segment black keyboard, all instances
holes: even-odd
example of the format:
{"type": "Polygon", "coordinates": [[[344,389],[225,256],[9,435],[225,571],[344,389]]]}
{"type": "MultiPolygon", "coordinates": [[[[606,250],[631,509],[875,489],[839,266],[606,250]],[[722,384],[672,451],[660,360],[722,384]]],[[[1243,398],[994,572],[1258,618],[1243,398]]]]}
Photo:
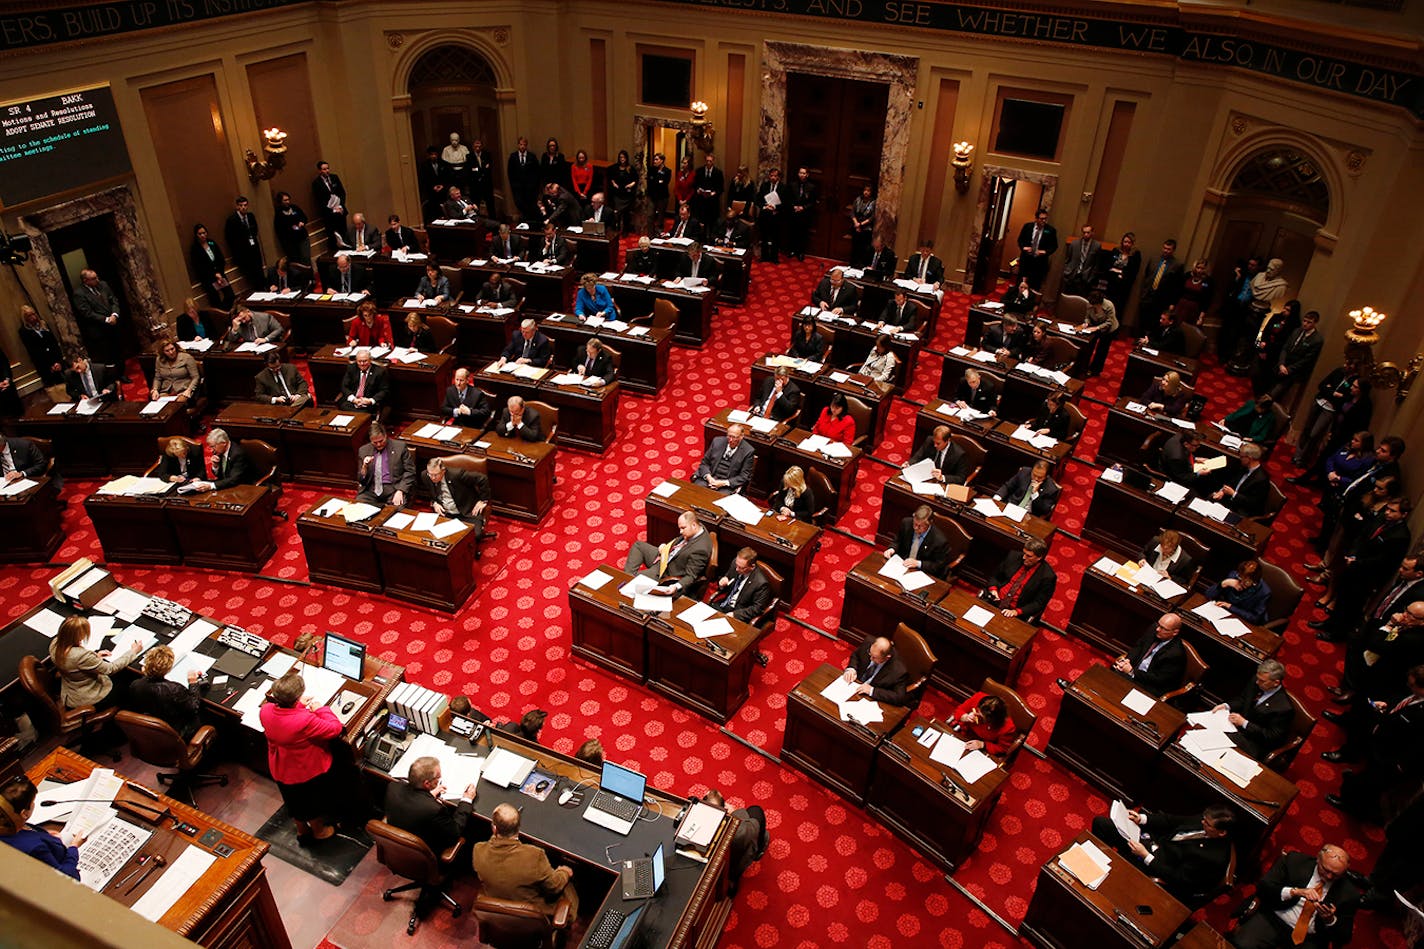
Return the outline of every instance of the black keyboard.
{"type": "Polygon", "coordinates": [[[590,949],[607,949],[611,944],[626,918],[626,914],[614,909],[609,909],[604,911],[598,922],[586,935],[585,944],[590,949]]]}
{"type": "Polygon", "coordinates": [[[632,821],[637,817],[639,805],[631,801],[612,795],[600,790],[593,799],[591,806],[624,821],[632,821]]]}
{"type": "Polygon", "coordinates": [[[634,868],[635,885],[639,894],[652,891],[652,869],[651,862],[640,862],[634,868]]]}

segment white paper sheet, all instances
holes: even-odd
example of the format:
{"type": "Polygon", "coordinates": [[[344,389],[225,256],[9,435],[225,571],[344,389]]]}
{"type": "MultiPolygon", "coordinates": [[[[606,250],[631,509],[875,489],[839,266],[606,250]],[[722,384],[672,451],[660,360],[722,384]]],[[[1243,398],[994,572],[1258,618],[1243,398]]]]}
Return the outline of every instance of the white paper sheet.
{"type": "Polygon", "coordinates": [[[195,670],[201,674],[206,674],[216,662],[216,658],[202,653],[190,652],[177,660],[174,665],[165,676],[166,680],[187,687],[187,677],[189,670],[195,670]]]}
{"type": "Polygon", "coordinates": [[[1241,620],[1230,616],[1211,621],[1212,626],[1222,635],[1228,638],[1239,639],[1251,633],[1251,628],[1241,620]]]}
{"type": "Polygon", "coordinates": [[[1147,715],[1157,702],[1151,696],[1136,689],[1132,689],[1121,701],[1122,706],[1141,715],[1147,715]]]}
{"type": "Polygon", "coordinates": [[[78,598],[100,580],[109,575],[108,571],[101,567],[92,567],[74,581],[62,588],[61,593],[65,596],[72,598],[78,598]]]}
{"type": "Polygon", "coordinates": [[[766,514],[747,498],[736,494],[728,494],[718,499],[714,504],[726,511],[739,522],[749,525],[756,525],[766,514]]]}
{"type": "Polygon", "coordinates": [[[932,479],[935,468],[934,459],[926,458],[920,461],[905,467],[901,470],[901,475],[907,482],[914,484],[932,479]]]}
{"type": "Polygon", "coordinates": [[[328,427],[345,427],[355,420],[355,416],[347,414],[339,414],[328,421],[328,427]]]}
{"type": "Polygon", "coordinates": [[[662,481],[651,490],[651,494],[660,497],[667,498],[672,496],[680,490],[680,486],[671,481],[662,481]]]}
{"type": "Polygon", "coordinates": [[[192,623],[176,636],[169,645],[177,657],[187,655],[200,643],[208,637],[219,628],[215,624],[203,619],[195,619],[192,623]]]}
{"type": "Polygon", "coordinates": [[[59,628],[65,617],[47,607],[42,609],[24,622],[25,625],[48,638],[52,639],[58,634],[59,628]]]}
{"type": "Polygon", "coordinates": [[[730,621],[724,616],[719,616],[693,624],[693,632],[700,640],[734,632],[734,628],[730,621]]]}
{"type": "Polygon", "coordinates": [[[1128,842],[1139,841],[1141,836],[1141,826],[1129,815],[1127,806],[1120,800],[1114,800],[1110,808],[1110,817],[1119,834],[1128,842]]]}
{"type": "Polygon", "coordinates": [[[450,519],[439,522],[427,531],[436,538],[441,540],[468,529],[468,525],[462,521],[457,519],[450,519]]]}
{"type": "Polygon", "coordinates": [[[1111,558],[1104,556],[1093,564],[1093,568],[1101,572],[1111,575],[1115,574],[1121,565],[1111,558]]]}
{"type": "Polygon", "coordinates": [[[1212,621],[1224,618],[1230,615],[1228,610],[1220,606],[1214,602],[1209,601],[1191,609],[1191,612],[1201,616],[1207,620],[1212,621]]]}
{"type": "Polygon", "coordinates": [[[1221,708],[1200,712],[1192,712],[1187,715],[1188,724],[1194,725],[1224,733],[1236,732],[1236,726],[1230,722],[1230,713],[1228,709],[1221,708]]]}
{"type": "Polygon", "coordinates": [[[866,700],[848,700],[839,704],[840,718],[845,721],[856,721],[866,725],[881,723],[884,719],[883,711],[878,702],[866,700]]]}
{"type": "Polygon", "coordinates": [[[971,784],[979,780],[994,770],[997,766],[996,762],[989,756],[978,750],[968,752],[950,767],[959,772],[971,784]]]}
{"type": "Polygon", "coordinates": [[[437,438],[442,426],[437,422],[432,422],[424,425],[414,433],[414,437],[429,439],[437,438]]]}
{"type": "Polygon", "coordinates": [[[266,690],[270,685],[270,680],[265,687],[255,688],[243,694],[233,706],[234,710],[240,712],[242,716],[242,723],[247,727],[260,732],[264,731],[261,723],[259,710],[265,699],[266,690]]]}
{"type": "Polygon", "coordinates": [[[635,595],[633,604],[634,608],[641,611],[662,613],[672,611],[675,601],[674,597],[647,593],[635,595]]]}
{"type": "Polygon", "coordinates": [[[704,602],[697,602],[677,614],[677,618],[690,625],[694,625],[717,616],[718,612],[709,604],[704,602]]]}
{"type": "Polygon", "coordinates": [[[596,569],[582,578],[579,583],[591,590],[598,590],[612,580],[611,576],[598,569],[596,569]]]}
{"type": "Polygon", "coordinates": [[[997,517],[1002,515],[1003,513],[999,506],[992,498],[980,497],[976,497],[972,504],[973,509],[987,517],[997,517]]]}
{"type": "Polygon", "coordinates": [[[820,696],[834,703],[839,704],[848,700],[855,688],[855,683],[849,681],[842,675],[838,675],[826,686],[819,692],[820,696]]]}
{"type": "Polygon", "coordinates": [[[1189,492],[1188,488],[1177,483],[1169,481],[1162,485],[1155,493],[1171,503],[1175,504],[1179,503],[1188,496],[1189,492]]]}
{"type": "Polygon", "coordinates": [[[173,907],[218,858],[213,855],[189,844],[176,859],[171,860],[168,866],[162,869],[158,878],[149,885],[149,889],[132,906],[133,911],[154,923],[173,907]]]}
{"type": "Polygon", "coordinates": [[[657,586],[657,579],[649,573],[641,573],[634,576],[619,588],[619,593],[625,597],[632,598],[645,593],[657,586]]]}
{"type": "Polygon", "coordinates": [[[983,606],[976,604],[966,610],[962,617],[963,621],[969,624],[982,628],[986,628],[988,624],[996,616],[993,612],[983,606]]]}
{"type": "Polygon", "coordinates": [[[388,517],[382,526],[390,528],[394,530],[404,530],[410,527],[415,519],[415,514],[406,512],[398,512],[388,517]]]}
{"type": "Polygon", "coordinates": [[[285,652],[276,652],[263,663],[259,668],[261,672],[275,679],[283,677],[296,663],[299,657],[285,652]]]}
{"type": "MultiPolygon", "coordinates": [[[[79,850],[80,882],[97,892],[101,891],[121,868],[131,859],[152,836],[150,831],[113,815],[97,828],[79,850]]],[[[110,808],[104,807],[111,814],[115,813],[110,808]]]]}
{"type": "Polygon", "coordinates": [[[964,741],[947,732],[945,732],[931,751],[931,760],[937,763],[952,767],[964,754],[964,741]]]}
{"type": "Polygon", "coordinates": [[[124,655],[130,648],[132,643],[138,642],[140,655],[157,644],[157,636],[153,633],[138,626],[130,626],[117,636],[113,650],[114,655],[124,655]]]}
{"type": "Polygon", "coordinates": [[[31,488],[36,486],[38,482],[23,477],[15,481],[0,486],[0,496],[16,496],[22,494],[31,488]]]}

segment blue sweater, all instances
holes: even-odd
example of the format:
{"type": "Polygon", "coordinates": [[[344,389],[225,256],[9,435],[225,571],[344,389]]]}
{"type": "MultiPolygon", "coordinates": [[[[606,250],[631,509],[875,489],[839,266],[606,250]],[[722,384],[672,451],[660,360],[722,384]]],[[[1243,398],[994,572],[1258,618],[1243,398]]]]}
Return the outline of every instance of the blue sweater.
{"type": "Polygon", "coordinates": [[[79,853],[76,847],[67,847],[56,837],[48,832],[30,827],[26,827],[16,834],[7,836],[0,836],[1,841],[78,880],[80,876],[78,868],[79,853]]]}

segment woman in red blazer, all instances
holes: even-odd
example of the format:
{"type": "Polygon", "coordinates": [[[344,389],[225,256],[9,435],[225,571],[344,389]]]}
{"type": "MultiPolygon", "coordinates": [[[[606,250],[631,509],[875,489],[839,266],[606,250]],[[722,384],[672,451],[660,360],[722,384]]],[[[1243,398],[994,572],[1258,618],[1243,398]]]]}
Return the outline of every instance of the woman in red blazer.
{"type": "Polygon", "coordinates": [[[856,435],[856,421],[847,414],[848,407],[845,397],[840,393],[835,393],[829,404],[822,412],[813,428],[813,433],[835,441],[839,441],[848,446],[852,446],[856,435]]]}
{"type": "Polygon", "coordinates": [[[689,203],[694,189],[695,172],[693,168],[691,154],[682,157],[675,177],[674,192],[677,204],[689,203]]]}
{"type": "Polygon", "coordinates": [[[299,838],[325,840],[337,831],[326,819],[339,808],[341,791],[331,773],[333,759],[327,743],[341,734],[343,726],[329,707],[312,707],[312,703],[302,701],[306,686],[300,674],[292,671],[271,685],[267,702],[262,705],[259,714],[268,744],[269,770],[296,825],[299,838]]]}
{"type": "Polygon", "coordinates": [[[981,750],[993,757],[1002,757],[1007,754],[1016,736],[1016,729],[1012,720],[1008,717],[1006,705],[1000,697],[977,691],[954,711],[951,728],[966,742],[966,750],[981,750]]]}
{"type": "Polygon", "coordinates": [[[361,303],[351,324],[348,341],[349,345],[366,347],[380,345],[390,347],[394,345],[392,329],[389,318],[386,314],[379,313],[374,302],[368,300],[361,303]]]}

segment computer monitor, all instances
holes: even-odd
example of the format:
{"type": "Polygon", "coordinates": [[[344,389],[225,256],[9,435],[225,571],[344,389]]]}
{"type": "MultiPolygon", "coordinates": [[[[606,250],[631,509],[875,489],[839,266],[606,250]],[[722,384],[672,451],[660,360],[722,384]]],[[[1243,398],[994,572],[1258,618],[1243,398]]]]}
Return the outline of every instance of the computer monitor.
{"type": "Polygon", "coordinates": [[[363,644],[329,632],[325,635],[325,643],[323,655],[323,668],[337,673],[349,679],[360,681],[362,677],[366,648],[363,644]]]}
{"type": "Polygon", "coordinates": [[[652,863],[653,887],[654,894],[658,893],[661,889],[665,878],[664,844],[660,843],[651,857],[652,863]]]}
{"type": "Polygon", "coordinates": [[[622,767],[606,760],[601,768],[600,789],[622,798],[640,803],[643,801],[646,787],[646,778],[639,773],[622,767]]]}

